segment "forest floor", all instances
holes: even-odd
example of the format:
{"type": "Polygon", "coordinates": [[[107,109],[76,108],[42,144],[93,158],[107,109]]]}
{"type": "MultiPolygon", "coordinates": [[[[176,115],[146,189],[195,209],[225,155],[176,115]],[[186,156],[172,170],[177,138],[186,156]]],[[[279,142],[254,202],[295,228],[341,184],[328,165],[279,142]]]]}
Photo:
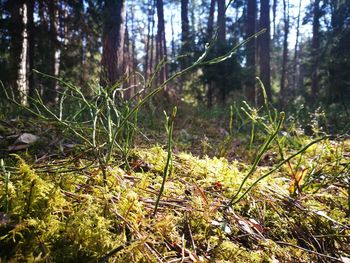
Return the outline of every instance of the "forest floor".
{"type": "Polygon", "coordinates": [[[231,262],[350,262],[350,182],[349,178],[350,142],[349,135],[322,137],[327,133],[314,121],[311,128],[289,120],[274,137],[257,127],[252,131],[252,125],[242,117],[231,120],[227,111],[193,111],[186,109],[179,112],[175,120],[169,175],[164,171],[169,155],[167,149],[168,139],[161,117],[139,116],[140,129],[135,138],[127,160],[115,155],[113,160],[107,165],[101,161],[101,153],[85,146],[63,127],[54,122],[20,118],[1,120],[0,125],[0,249],[0,262],[231,262]],[[165,173],[167,175],[159,206],[155,208],[165,173]]]}

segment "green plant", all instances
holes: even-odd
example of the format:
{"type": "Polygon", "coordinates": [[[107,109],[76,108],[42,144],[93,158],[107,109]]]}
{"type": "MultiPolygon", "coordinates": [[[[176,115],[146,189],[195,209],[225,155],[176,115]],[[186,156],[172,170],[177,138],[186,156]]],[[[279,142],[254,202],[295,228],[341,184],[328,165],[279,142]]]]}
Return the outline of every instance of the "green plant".
{"type": "Polygon", "coordinates": [[[165,117],[165,126],[168,137],[167,148],[167,157],[166,162],[163,173],[163,178],[162,182],[156,202],[153,214],[154,217],[156,215],[160,200],[163,193],[167,176],[171,173],[172,167],[172,154],[173,140],[172,142],[174,124],[175,116],[176,118],[177,107],[174,107],[172,113],[171,117],[169,117],[164,111],[165,117]]]}

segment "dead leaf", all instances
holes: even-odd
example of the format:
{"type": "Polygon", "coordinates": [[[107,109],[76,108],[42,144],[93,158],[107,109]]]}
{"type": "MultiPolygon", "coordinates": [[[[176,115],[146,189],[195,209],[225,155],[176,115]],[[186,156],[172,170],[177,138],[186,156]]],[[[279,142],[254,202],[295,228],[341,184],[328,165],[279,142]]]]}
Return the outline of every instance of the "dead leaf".
{"type": "Polygon", "coordinates": [[[28,133],[23,133],[17,138],[13,145],[11,145],[8,147],[8,151],[15,151],[22,150],[27,148],[38,140],[39,138],[38,136],[28,133]]]}

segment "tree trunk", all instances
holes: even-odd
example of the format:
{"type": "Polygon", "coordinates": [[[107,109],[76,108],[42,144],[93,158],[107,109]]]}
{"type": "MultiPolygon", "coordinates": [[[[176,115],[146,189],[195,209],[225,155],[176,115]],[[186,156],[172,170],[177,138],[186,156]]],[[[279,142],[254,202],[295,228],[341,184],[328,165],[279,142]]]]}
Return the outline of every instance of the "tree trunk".
{"type": "MultiPolygon", "coordinates": [[[[225,0],[218,0],[217,22],[218,30],[218,43],[219,51],[225,51],[226,47],[226,26],[225,5],[225,0]]],[[[226,100],[227,91],[226,86],[221,84],[220,86],[216,83],[213,84],[218,88],[219,88],[219,100],[221,104],[224,104],[226,100]]]]}
{"type": "Polygon", "coordinates": [[[217,0],[218,6],[217,17],[218,35],[218,40],[221,45],[225,46],[226,44],[226,25],[225,6],[225,0],[217,0]]]}
{"type": "MultiPolygon", "coordinates": [[[[208,20],[207,27],[207,39],[206,39],[208,43],[210,42],[213,36],[214,24],[214,20],[215,6],[217,1],[215,0],[211,0],[210,4],[208,20]]],[[[207,95],[206,93],[207,99],[207,105],[209,108],[212,107],[213,103],[213,91],[214,89],[212,81],[210,81],[207,85],[207,95]]]]}
{"type": "MultiPolygon", "coordinates": [[[[245,87],[245,95],[247,99],[250,103],[255,103],[255,86],[256,80],[255,82],[256,72],[256,42],[255,38],[251,40],[246,44],[247,57],[246,55],[246,65],[248,73],[248,76],[246,80],[245,87]]],[[[247,5],[247,20],[246,33],[246,37],[252,36],[256,31],[256,0],[248,0],[247,5]]]]}
{"type": "Polygon", "coordinates": [[[273,39],[277,38],[276,37],[276,32],[277,28],[276,27],[276,12],[277,10],[278,0],[273,0],[273,39]]]}
{"type": "Polygon", "coordinates": [[[34,7],[35,1],[33,0],[28,0],[28,7],[27,11],[28,23],[28,90],[28,95],[33,98],[35,95],[34,75],[33,73],[34,65],[35,45],[35,34],[34,13],[34,7]]]}
{"type": "Polygon", "coordinates": [[[285,90],[286,86],[286,69],[288,57],[288,44],[289,24],[289,9],[288,4],[289,6],[289,1],[283,0],[283,6],[284,26],[284,35],[283,46],[282,65],[282,69],[280,83],[280,105],[282,106],[284,103],[284,98],[286,94],[285,90]]]}
{"type": "MultiPolygon", "coordinates": [[[[158,19],[157,36],[157,63],[159,63],[167,58],[166,42],[165,33],[164,7],[163,0],[156,0],[157,14],[158,19]]],[[[167,79],[168,73],[167,64],[165,63],[160,71],[160,74],[159,83],[165,83],[163,82],[167,79]]]]}
{"type": "Polygon", "coordinates": [[[319,91],[318,72],[318,66],[319,58],[318,60],[319,55],[318,55],[320,43],[319,37],[320,23],[320,18],[321,14],[320,7],[320,0],[315,0],[313,8],[313,15],[312,36],[312,45],[311,43],[312,50],[313,64],[312,62],[311,89],[311,96],[314,101],[317,96],[319,91]]]}
{"type": "Polygon", "coordinates": [[[213,35],[214,21],[214,14],[215,10],[216,0],[211,0],[210,5],[208,21],[207,26],[207,42],[208,42],[212,39],[213,35]]]}
{"type": "MultiPolygon", "coordinates": [[[[58,77],[59,73],[60,61],[60,56],[61,52],[58,38],[59,16],[58,4],[57,0],[51,0],[48,4],[49,15],[50,19],[50,27],[49,31],[50,39],[50,44],[49,67],[50,69],[49,74],[54,77],[58,77]]],[[[54,104],[57,102],[58,96],[58,84],[56,79],[50,79],[49,87],[45,87],[43,96],[45,101],[54,104]]]]}
{"type": "MultiPolygon", "coordinates": [[[[264,29],[268,30],[262,35],[261,35],[259,44],[260,46],[259,51],[260,49],[260,78],[264,84],[267,95],[269,100],[271,100],[271,96],[270,67],[270,11],[269,0],[261,0],[260,17],[260,29],[266,28],[264,29]]],[[[258,103],[260,106],[263,102],[263,98],[261,93],[259,92],[258,99],[258,103]]]]}
{"type": "Polygon", "coordinates": [[[296,90],[298,85],[298,78],[299,74],[298,70],[299,58],[299,54],[298,50],[299,44],[300,26],[301,8],[301,6],[302,0],[299,0],[298,12],[296,30],[296,40],[294,48],[293,68],[293,85],[292,92],[293,98],[296,94],[296,90]]]}
{"type": "MultiPolygon", "coordinates": [[[[181,0],[181,54],[185,54],[189,52],[191,48],[190,44],[190,28],[189,23],[188,10],[189,0],[181,0]]],[[[189,64],[189,56],[182,58],[181,63],[181,69],[182,69],[186,68],[189,64]]]]}
{"type": "Polygon", "coordinates": [[[148,80],[148,78],[152,69],[152,62],[151,62],[153,55],[152,57],[153,49],[153,36],[154,16],[154,2],[153,0],[149,0],[148,2],[148,6],[150,6],[149,11],[148,9],[147,29],[146,45],[145,50],[145,64],[144,69],[145,79],[148,80]]]}
{"type": "Polygon", "coordinates": [[[121,77],[124,73],[123,64],[123,52],[124,46],[125,28],[123,24],[125,16],[124,7],[124,0],[105,0],[103,9],[104,11],[104,24],[102,40],[103,50],[101,64],[102,67],[101,84],[111,86],[117,82],[121,77]]]}
{"type": "Polygon", "coordinates": [[[27,104],[28,96],[28,61],[28,33],[27,29],[28,19],[27,14],[28,16],[27,3],[25,2],[21,5],[20,10],[20,14],[22,19],[22,23],[23,27],[22,28],[21,39],[22,39],[20,56],[18,72],[17,77],[17,88],[19,93],[19,97],[21,104],[27,104]]]}
{"type": "Polygon", "coordinates": [[[10,61],[13,74],[10,79],[14,80],[13,81],[12,85],[15,93],[20,103],[25,104],[27,103],[28,88],[27,67],[28,62],[27,58],[28,46],[28,38],[27,25],[28,21],[27,12],[27,6],[26,2],[14,1],[8,2],[8,9],[10,13],[10,19],[9,32],[11,40],[10,43],[10,61]]]}

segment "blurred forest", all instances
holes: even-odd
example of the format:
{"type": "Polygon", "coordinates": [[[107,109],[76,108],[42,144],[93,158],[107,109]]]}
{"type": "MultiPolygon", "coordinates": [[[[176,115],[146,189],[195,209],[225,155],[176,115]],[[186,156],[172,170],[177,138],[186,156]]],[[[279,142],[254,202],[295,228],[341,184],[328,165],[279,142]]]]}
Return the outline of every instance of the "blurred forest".
{"type": "Polygon", "coordinates": [[[191,65],[203,52],[208,42],[213,46],[209,54],[211,58],[220,56],[237,44],[263,29],[265,33],[243,45],[228,59],[221,64],[202,66],[168,84],[163,94],[166,101],[183,101],[198,105],[211,106],[244,99],[255,105],[261,105],[262,99],[255,77],[259,76],[264,84],[269,99],[280,107],[305,105],[315,107],[320,104],[347,108],[350,98],[350,0],[313,0],[309,1],[293,0],[240,0],[232,1],[208,0],[204,1],[192,0],[115,0],[111,1],[69,0],[10,0],[2,0],[0,7],[1,26],[0,43],[0,78],[6,88],[13,91],[24,104],[38,92],[46,103],[55,104],[62,89],[57,80],[44,77],[33,70],[69,81],[81,87],[94,83],[104,86],[122,82],[121,98],[128,99],[143,89],[142,83],[150,79],[156,71],[154,85],[159,85],[175,73],[191,65]],[[157,69],[162,62],[162,68],[157,69]]]}

